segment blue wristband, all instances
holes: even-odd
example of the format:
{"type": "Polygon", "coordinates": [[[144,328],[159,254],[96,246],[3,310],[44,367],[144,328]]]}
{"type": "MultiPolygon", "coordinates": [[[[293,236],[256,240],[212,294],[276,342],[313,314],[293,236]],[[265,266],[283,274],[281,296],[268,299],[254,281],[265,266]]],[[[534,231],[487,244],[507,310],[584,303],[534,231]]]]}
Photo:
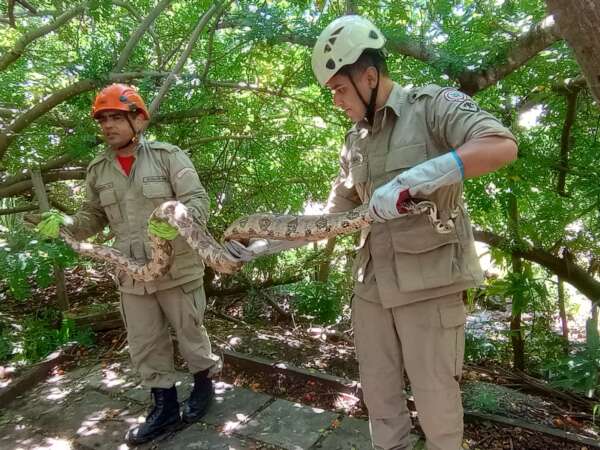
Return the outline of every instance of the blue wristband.
{"type": "Polygon", "coordinates": [[[464,173],[464,167],[463,163],[461,159],[457,153],[455,149],[451,149],[451,153],[454,159],[460,170],[462,179],[464,179],[465,174],[464,173]]]}

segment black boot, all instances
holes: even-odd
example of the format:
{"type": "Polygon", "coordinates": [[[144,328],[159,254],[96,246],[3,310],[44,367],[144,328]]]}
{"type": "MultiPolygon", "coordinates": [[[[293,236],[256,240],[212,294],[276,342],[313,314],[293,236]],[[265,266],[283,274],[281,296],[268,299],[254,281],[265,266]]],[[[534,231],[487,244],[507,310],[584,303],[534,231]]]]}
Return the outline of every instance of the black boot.
{"type": "Polygon", "coordinates": [[[183,411],[183,420],[187,423],[194,423],[204,416],[214,396],[214,389],[212,384],[212,380],[208,377],[208,369],[194,374],[194,387],[189,397],[185,403],[183,411]]]}
{"type": "Polygon", "coordinates": [[[176,430],[181,426],[181,421],[179,411],[179,404],[177,400],[177,392],[175,386],[168,388],[152,388],[151,392],[154,401],[154,405],[144,423],[133,429],[128,432],[125,439],[128,444],[137,445],[147,442],[166,432],[176,430]]]}

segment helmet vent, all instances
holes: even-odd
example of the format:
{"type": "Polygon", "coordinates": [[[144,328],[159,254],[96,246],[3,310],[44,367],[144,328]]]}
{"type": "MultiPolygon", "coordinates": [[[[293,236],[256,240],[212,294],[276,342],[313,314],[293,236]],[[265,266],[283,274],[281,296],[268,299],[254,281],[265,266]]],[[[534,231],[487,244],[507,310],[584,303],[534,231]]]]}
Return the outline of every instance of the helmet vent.
{"type": "Polygon", "coordinates": [[[328,44],[326,44],[324,48],[324,53],[327,53],[332,51],[332,47],[328,44]]]}
{"type": "Polygon", "coordinates": [[[335,37],[333,37],[329,39],[329,44],[330,42],[333,46],[335,43],[335,41],[338,39],[335,37]]]}
{"type": "Polygon", "coordinates": [[[373,30],[372,29],[369,33],[369,37],[376,40],[377,38],[378,40],[378,34],[373,30]]]}
{"type": "Polygon", "coordinates": [[[345,27],[341,27],[335,30],[335,31],[331,33],[331,36],[337,36],[344,28],[345,27]]]}
{"type": "Polygon", "coordinates": [[[326,68],[332,70],[334,70],[336,66],[336,65],[333,59],[330,58],[327,62],[326,64],[326,68]]]}

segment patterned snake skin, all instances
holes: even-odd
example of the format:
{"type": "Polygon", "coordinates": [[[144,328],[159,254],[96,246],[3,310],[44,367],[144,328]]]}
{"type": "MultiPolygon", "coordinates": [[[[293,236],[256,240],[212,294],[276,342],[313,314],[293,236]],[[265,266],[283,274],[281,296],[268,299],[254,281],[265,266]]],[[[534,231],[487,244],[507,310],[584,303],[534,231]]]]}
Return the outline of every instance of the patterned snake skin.
{"type": "MultiPolygon", "coordinates": [[[[224,232],[224,240],[235,240],[246,241],[253,238],[261,238],[277,240],[300,240],[310,242],[350,233],[369,226],[373,221],[368,212],[368,205],[364,205],[350,211],[332,214],[311,216],[256,214],[238,219],[224,232]]],[[[240,269],[243,263],[231,254],[208,233],[195,223],[190,212],[182,203],[175,201],[167,201],[155,209],[150,218],[163,220],[175,227],[186,241],[202,258],[204,262],[218,272],[232,273],[240,269]]],[[[114,248],[77,241],[62,229],[60,235],[79,254],[110,263],[128,274],[135,279],[143,281],[152,281],[164,276],[169,270],[172,262],[173,252],[170,242],[150,234],[152,249],[152,259],[143,265],[125,256],[114,248]]],[[[408,204],[406,216],[418,214],[427,214],[436,231],[443,234],[451,232],[455,226],[451,220],[443,224],[437,217],[437,209],[434,203],[427,201],[408,204]]]]}

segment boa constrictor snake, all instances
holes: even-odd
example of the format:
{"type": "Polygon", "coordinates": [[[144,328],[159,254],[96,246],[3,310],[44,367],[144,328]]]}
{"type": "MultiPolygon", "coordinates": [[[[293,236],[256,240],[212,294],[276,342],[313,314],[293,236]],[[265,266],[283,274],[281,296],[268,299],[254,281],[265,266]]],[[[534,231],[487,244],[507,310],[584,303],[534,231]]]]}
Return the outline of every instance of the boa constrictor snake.
{"type": "MultiPolygon", "coordinates": [[[[312,216],[256,214],[240,218],[230,225],[224,233],[224,240],[234,240],[245,241],[255,238],[278,240],[313,242],[339,235],[348,234],[368,226],[374,222],[368,211],[368,204],[346,212],[312,216]]],[[[244,262],[232,255],[213,237],[196,223],[186,206],[177,201],[167,201],[155,209],[150,218],[162,220],[175,227],[188,244],[200,255],[204,262],[218,272],[232,273],[240,269],[244,262]]],[[[152,247],[152,259],[145,264],[141,264],[110,247],[77,241],[65,231],[61,229],[60,236],[79,254],[110,263],[129,274],[132,278],[143,281],[150,281],[160,278],[168,272],[173,258],[173,250],[169,241],[149,234],[152,247]]],[[[436,205],[429,201],[408,204],[406,216],[426,213],[435,230],[442,234],[451,232],[455,227],[451,219],[444,223],[438,218],[436,205]]]]}

